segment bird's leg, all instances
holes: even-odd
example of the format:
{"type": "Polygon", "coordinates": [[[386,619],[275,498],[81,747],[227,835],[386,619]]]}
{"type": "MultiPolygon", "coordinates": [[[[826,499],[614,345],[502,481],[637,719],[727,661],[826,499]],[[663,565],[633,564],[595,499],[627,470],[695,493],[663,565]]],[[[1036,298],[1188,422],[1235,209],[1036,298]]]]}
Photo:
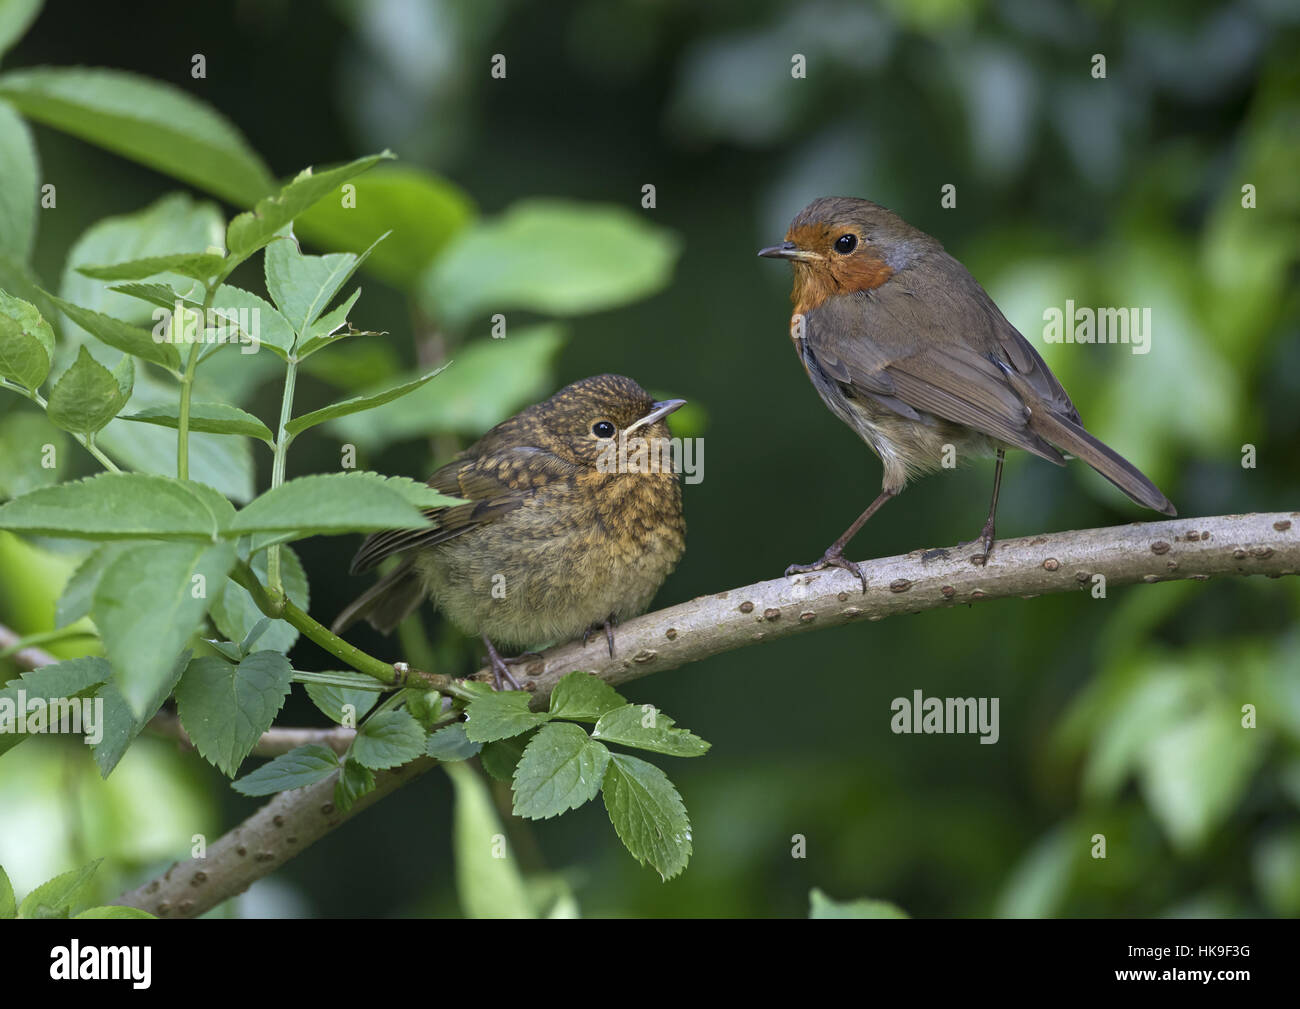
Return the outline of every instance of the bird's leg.
{"type": "Polygon", "coordinates": [[[984,525],[979,538],[983,545],[983,553],[981,563],[986,564],[994,542],[995,521],[1005,456],[1005,450],[999,447],[996,458],[994,484],[988,517],[984,525]]]}
{"type": "Polygon", "coordinates": [[[861,581],[864,595],[867,588],[867,580],[858,563],[846,559],[843,555],[843,550],[862,527],[883,504],[897,494],[897,490],[884,489],[849,528],[827,549],[823,557],[817,562],[803,565],[795,564],[787,567],[786,576],[820,570],[830,567],[838,567],[850,572],[861,581]]]}
{"type": "Polygon", "coordinates": [[[583,631],[582,642],[585,646],[591,635],[599,628],[603,627],[607,641],[609,656],[613,659],[615,652],[613,628],[618,624],[615,616],[612,612],[601,624],[594,624],[583,631]]]}
{"type": "Polygon", "coordinates": [[[520,662],[531,656],[536,656],[537,653],[525,653],[519,656],[503,659],[485,633],[481,638],[488,652],[489,662],[493,672],[494,685],[497,690],[504,690],[503,679],[509,682],[514,690],[522,689],[509,670],[509,665],[520,662]]]}

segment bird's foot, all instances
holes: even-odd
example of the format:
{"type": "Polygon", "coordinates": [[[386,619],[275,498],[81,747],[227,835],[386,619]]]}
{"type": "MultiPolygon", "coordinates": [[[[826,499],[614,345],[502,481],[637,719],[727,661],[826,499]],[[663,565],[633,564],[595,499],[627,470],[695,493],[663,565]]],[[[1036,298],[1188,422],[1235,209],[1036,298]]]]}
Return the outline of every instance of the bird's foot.
{"type": "Polygon", "coordinates": [[[982,553],[972,558],[972,562],[982,566],[986,565],[995,541],[995,526],[991,518],[985,524],[976,542],[980,543],[982,547],[982,553]]]}
{"type": "Polygon", "coordinates": [[[867,579],[859,564],[845,558],[840,550],[832,548],[827,551],[819,561],[809,564],[792,564],[785,571],[786,576],[822,570],[832,567],[837,567],[847,571],[859,579],[862,585],[862,590],[865,595],[867,588],[867,579]]]}
{"type": "Polygon", "coordinates": [[[586,645],[591,635],[596,631],[603,628],[607,643],[609,656],[613,658],[615,654],[614,636],[613,629],[617,624],[616,616],[612,613],[601,623],[593,624],[584,631],[582,637],[582,643],[586,645]]]}
{"type": "Polygon", "coordinates": [[[921,560],[924,564],[936,560],[949,560],[950,554],[946,548],[934,548],[923,552],[921,556],[921,560]]]}
{"type": "Polygon", "coordinates": [[[540,654],[535,652],[525,652],[517,656],[507,657],[502,657],[488,638],[482,637],[488,652],[489,663],[493,673],[494,686],[498,691],[506,689],[504,683],[508,681],[512,689],[519,690],[523,689],[519,683],[510,672],[509,666],[531,660],[541,658],[540,654]]]}

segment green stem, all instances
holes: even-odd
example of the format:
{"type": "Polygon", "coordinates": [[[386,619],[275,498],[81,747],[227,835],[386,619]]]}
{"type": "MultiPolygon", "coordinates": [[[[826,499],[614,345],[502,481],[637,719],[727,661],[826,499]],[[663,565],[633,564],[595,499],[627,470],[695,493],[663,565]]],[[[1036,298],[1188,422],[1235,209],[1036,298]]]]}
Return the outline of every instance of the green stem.
{"type": "MultiPolygon", "coordinates": [[[[214,283],[207,287],[198,328],[198,338],[190,347],[185,370],[181,379],[181,391],[178,421],[177,473],[179,479],[188,480],[188,442],[192,386],[206,332],[206,322],[209,311],[214,301],[218,285],[214,283]]],[[[173,317],[173,330],[176,321],[173,317]]]]}
{"type": "MultiPolygon", "coordinates": [[[[271,485],[272,490],[284,483],[288,445],[292,439],[286,429],[291,419],[298,362],[291,356],[288,362],[282,400],[279,427],[275,444],[271,485]]],[[[267,567],[269,590],[273,598],[283,598],[279,543],[268,548],[267,567]]]]}
{"type": "MultiPolygon", "coordinates": [[[[91,436],[73,433],[73,437],[107,470],[114,473],[122,472],[118,466],[95,445],[91,436]]],[[[16,392],[36,404],[43,410],[47,410],[47,402],[39,393],[4,379],[0,379],[0,387],[16,392]]]]}
{"type": "Polygon", "coordinates": [[[4,658],[30,647],[79,638],[93,638],[97,635],[87,630],[75,630],[69,626],[61,629],[27,635],[8,646],[0,649],[0,659],[4,658]]]}
{"type": "MultiPolygon", "coordinates": [[[[265,615],[286,621],[325,650],[354,668],[390,686],[401,686],[403,678],[394,667],[355,647],[316,621],[284,596],[273,597],[261,583],[247,562],[239,562],[231,574],[231,578],[248,591],[256,604],[265,615]]],[[[444,675],[412,670],[407,678],[414,678],[420,683],[464,700],[471,700],[477,696],[459,681],[444,675]]]]}

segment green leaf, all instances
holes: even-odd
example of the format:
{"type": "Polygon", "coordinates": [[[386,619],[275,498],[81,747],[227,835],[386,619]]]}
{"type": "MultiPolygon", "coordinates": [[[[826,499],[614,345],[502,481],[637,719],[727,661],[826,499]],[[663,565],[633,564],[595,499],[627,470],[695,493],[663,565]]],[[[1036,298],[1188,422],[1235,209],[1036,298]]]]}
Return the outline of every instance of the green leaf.
{"type": "MultiPolygon", "coordinates": [[[[190,408],[190,431],[252,437],[268,443],[274,443],[274,435],[264,423],[254,416],[236,407],[221,403],[192,402],[190,408]]],[[[149,408],[123,416],[123,420],[148,423],[174,429],[179,428],[179,405],[149,408]]]]}
{"type": "Polygon", "coordinates": [[[484,314],[518,309],[568,317],[603,310],[644,298],[667,286],[680,248],[679,240],[669,231],[651,225],[624,208],[550,199],[531,199],[514,204],[498,217],[479,222],[461,234],[431,266],[419,283],[422,309],[450,326],[459,327],[484,314]]]}
{"type": "Polygon", "coordinates": [[[600,791],[611,753],[605,746],[591,739],[583,729],[570,723],[552,723],[542,727],[525,749],[514,773],[514,814],[531,819],[545,819],[578,807],[596,796],[600,791]]]}
{"type": "Polygon", "coordinates": [[[431,733],[428,738],[425,751],[428,756],[444,761],[463,761],[479,753],[483,748],[483,744],[470,741],[467,737],[463,723],[454,723],[431,733]]]}
{"type": "Polygon", "coordinates": [[[249,655],[236,666],[216,657],[200,657],[191,661],[175,691],[181,721],[201,755],[232,779],[240,765],[272,723],[290,691],[292,669],[284,654],[263,650],[249,655]]]}
{"type": "Polygon", "coordinates": [[[285,358],[293,348],[296,336],[291,325],[271,303],[256,294],[224,283],[215,294],[212,310],[215,316],[227,320],[259,344],[269,347],[281,358],[285,358]]]}
{"type": "MultiPolygon", "coordinates": [[[[552,392],[552,362],[565,342],[564,330],[556,324],[520,328],[502,340],[484,339],[474,341],[454,353],[449,380],[418,391],[395,402],[365,412],[329,422],[332,434],[369,451],[406,438],[424,437],[431,431],[448,431],[476,437],[525,406],[544,398],[552,392]]],[[[366,389],[365,394],[372,394],[379,389],[366,389]]],[[[412,373],[402,381],[419,377],[412,373]]]]}
{"type": "Polygon", "coordinates": [[[81,868],[64,873],[42,884],[28,894],[19,906],[18,917],[25,919],[50,918],[69,918],[71,906],[90,881],[103,859],[98,859],[81,868]]]}
{"type": "Polygon", "coordinates": [[[469,739],[476,742],[490,742],[516,736],[548,721],[551,716],[544,712],[535,712],[528,710],[532,695],[522,691],[501,691],[483,694],[470,702],[466,709],[466,732],[469,739]]]}
{"type": "Polygon", "coordinates": [[[172,672],[178,655],[199,627],[208,608],[209,596],[223,581],[237,560],[233,543],[146,543],[123,549],[103,573],[94,593],[91,613],[113,668],[118,686],[137,718],[146,715],[149,703],[172,672]],[[141,586],[148,586],[148,603],[141,599],[141,586]]]}
{"type": "Polygon", "coordinates": [[[202,282],[206,282],[222,273],[226,265],[226,258],[222,255],[209,252],[192,252],[149,257],[122,262],[110,265],[84,265],[75,267],[79,272],[91,278],[109,281],[140,280],[164,273],[175,273],[202,282]]]}
{"type": "Polygon", "coordinates": [[[128,473],[104,473],[87,479],[33,491],[0,506],[0,528],[16,532],[89,540],[154,539],[184,539],[215,540],[235,516],[233,506],[216,492],[202,484],[165,477],[128,473]]]}
{"type": "Polygon", "coordinates": [[[296,435],[302,431],[328,420],[377,407],[406,395],[423,386],[448,366],[444,365],[412,381],[400,384],[376,394],[351,398],[295,418],[285,427],[291,435],[296,435]]]}
{"type": "Polygon", "coordinates": [[[405,165],[381,165],[355,181],[355,205],[345,207],[342,200],[320,201],[300,216],[294,229],[319,246],[360,253],[395,222],[403,223],[368,261],[367,271],[400,289],[411,289],[421,272],[471,220],[475,212],[471,200],[458,186],[422,168],[405,165]]]}
{"type": "Polygon", "coordinates": [[[456,797],[453,818],[453,847],[457,886],[462,912],[468,918],[535,918],[536,913],[529,899],[517,861],[506,844],[505,834],[484,780],[465,762],[452,762],[441,765],[454,785],[456,797]]]}
{"type": "Polygon", "coordinates": [[[106,905],[84,909],[71,917],[75,919],[156,919],[155,915],[141,909],[129,906],[117,905],[106,905]]]}
{"type": "Polygon", "coordinates": [[[117,70],[71,67],[44,67],[11,72],[0,76],[0,96],[15,105],[24,115],[168,174],[237,204],[250,204],[274,186],[269,172],[239,131],[207,104],[168,84],[117,70]]]}
{"type": "Polygon", "coordinates": [[[1140,780],[1151,811],[1175,847],[1184,852],[1194,851],[1204,844],[1245,796],[1247,783],[1263,757],[1258,734],[1240,727],[1240,712],[1229,705],[1211,706],[1151,739],[1140,756],[1140,780]]]}
{"type": "Polygon", "coordinates": [[[33,304],[0,291],[0,376],[31,390],[37,389],[48,376],[54,354],[54,333],[33,304]]]}
{"type": "Polygon", "coordinates": [[[382,770],[406,763],[423,754],[426,742],[426,733],[410,713],[404,710],[381,711],[370,718],[360,727],[351,747],[351,755],[358,763],[373,770],[382,770]]]}
{"type": "MultiPolygon", "coordinates": [[[[223,241],[224,219],[216,203],[195,201],[186,193],[173,193],[134,213],[103,218],[85,230],[69,252],[59,286],[59,296],[68,302],[151,330],[161,317],[140,300],[138,288],[164,288],[173,292],[170,301],[157,307],[172,310],[178,297],[192,308],[201,307],[202,287],[193,280],[174,273],[164,273],[151,284],[129,285],[137,297],[114,291],[107,282],[88,277],[77,271],[79,266],[130,259],[143,259],[174,254],[200,252],[223,241]]],[[[74,348],[85,331],[71,323],[63,327],[64,340],[74,348]]],[[[150,305],[162,292],[151,290],[150,305]]]]}
{"type": "Polygon", "coordinates": [[[357,799],[373,790],[376,786],[373,771],[350,757],[344,761],[334,792],[334,803],[339,811],[345,813],[349,811],[357,799]]]}
{"type": "MultiPolygon", "coordinates": [[[[214,595],[210,616],[220,632],[233,641],[243,641],[264,615],[245,588],[228,580],[214,595]]],[[[307,577],[299,559],[292,549],[284,545],[281,550],[281,573],[282,585],[289,600],[306,612],[310,605],[310,595],[307,577]]],[[[300,632],[285,620],[274,620],[265,628],[257,642],[262,649],[287,653],[298,640],[300,632]]],[[[250,566],[263,584],[267,583],[268,576],[266,551],[259,551],[251,559],[250,566]]]]}
{"type": "Polygon", "coordinates": [[[315,172],[310,168],[305,169],[277,194],[258,201],[254,210],[240,215],[231,221],[227,231],[227,247],[233,257],[244,259],[272,240],[278,231],[311,206],[339,188],[343,184],[382,160],[393,158],[392,152],[384,151],[335,168],[315,172]]]}
{"type": "Polygon", "coordinates": [[[173,371],[179,371],[181,366],[179,353],[173,343],[156,341],[152,332],[89,309],[83,308],[57,297],[50,296],[67,317],[107,345],[173,371]]]}
{"type": "Polygon", "coordinates": [[[617,833],[630,853],[642,864],[648,863],[658,871],[665,882],[685,869],[692,851],[690,822],[679,795],[669,779],[659,768],[635,757],[613,752],[604,778],[603,791],[605,806],[617,833]]]}
{"type": "Polygon", "coordinates": [[[47,411],[50,421],[62,429],[76,434],[90,435],[99,431],[115,417],[130,397],[134,376],[131,357],[123,357],[113,372],[98,363],[82,344],[75,362],[60,378],[50,393],[47,411]]]}
{"type": "Polygon", "coordinates": [[[0,55],[7,51],[17,41],[22,38],[40,13],[44,0],[4,0],[0,5],[0,55]]]}
{"type": "Polygon", "coordinates": [[[687,730],[674,728],[674,720],[650,705],[629,704],[602,714],[592,734],[593,738],[669,755],[687,757],[703,755],[710,748],[709,744],[687,730]]]}
{"type": "MultiPolygon", "coordinates": [[[[103,778],[107,778],[120,761],[130,744],[139,734],[165,698],[178,679],[184,663],[178,663],[173,669],[173,677],[161,684],[152,701],[145,706],[145,715],[137,718],[115,684],[111,682],[101,684],[95,691],[95,699],[103,701],[103,727],[101,740],[92,746],[92,753],[103,778]]],[[[183,655],[188,662],[188,652],[183,655]]]]}
{"type": "Polygon", "coordinates": [[[0,865],[0,919],[12,919],[16,916],[17,906],[12,885],[4,869],[0,865]]]}
{"type": "MultiPolygon", "coordinates": [[[[80,659],[67,660],[24,673],[0,688],[0,701],[9,701],[2,707],[9,709],[16,717],[19,707],[18,691],[22,690],[28,701],[38,697],[48,702],[55,699],[69,699],[87,696],[112,675],[109,663],[98,657],[85,657],[80,659]]],[[[9,731],[0,732],[0,755],[30,736],[9,731]]]]}
{"type": "Polygon", "coordinates": [[[119,550],[123,548],[123,544],[104,544],[87,555],[69,578],[56,605],[55,627],[62,628],[89,614],[94,590],[103,572],[119,550]]]}
{"type": "Polygon", "coordinates": [[[65,433],[55,428],[43,413],[16,409],[5,415],[0,425],[0,458],[5,462],[0,467],[0,501],[17,497],[39,488],[56,484],[63,480],[69,458],[71,441],[65,433]]]}
{"type": "Polygon", "coordinates": [[[322,780],[339,769],[339,759],[335,752],[323,744],[307,744],[279,756],[232,783],[233,789],[247,796],[263,796],[304,787],[322,780]]]}
{"type": "Polygon", "coordinates": [[[303,255],[291,234],[278,238],[267,248],[264,259],[266,285],[273,300],[296,333],[305,340],[315,323],[344,285],[370,253],[369,249],[359,255],[341,253],[322,256],[303,255]]]}
{"type": "Polygon", "coordinates": [[[810,919],[906,919],[911,917],[895,905],[885,901],[869,899],[860,899],[848,901],[835,901],[818,888],[813,888],[810,893],[810,919]]]}
{"type": "Polygon", "coordinates": [[[350,335],[376,335],[351,332],[335,335],[347,322],[348,315],[361,295],[361,288],[357,288],[351,295],[335,308],[321,316],[310,326],[305,340],[298,346],[297,355],[301,362],[325,346],[330,345],[350,335]]]}
{"type": "Polygon", "coordinates": [[[622,707],[628,703],[615,689],[591,673],[575,671],[565,675],[557,684],[551,695],[549,709],[551,717],[590,722],[597,722],[606,712],[622,707]]]}
{"type": "Polygon", "coordinates": [[[514,773],[526,747],[538,730],[534,730],[522,735],[478,745],[482,745],[480,760],[484,770],[496,780],[509,783],[513,780],[514,773]]]}
{"type": "Polygon", "coordinates": [[[378,701],[380,695],[376,691],[321,683],[307,682],[305,686],[306,692],[319,710],[334,722],[354,728],[378,701]],[[343,710],[350,705],[352,709],[350,713],[343,710]]]}
{"type": "MultiPolygon", "coordinates": [[[[297,537],[312,535],[399,528],[422,528],[430,524],[418,508],[438,506],[452,500],[410,480],[386,478],[367,471],[309,476],[290,480],[260,496],[238,513],[228,527],[232,534],[267,533],[289,533],[297,537]]],[[[6,506],[0,506],[0,528],[4,528],[3,521],[6,506]]]]}
{"type": "MultiPolygon", "coordinates": [[[[15,262],[24,263],[30,259],[36,233],[36,216],[38,200],[39,161],[29,126],[7,105],[0,101],[0,177],[5,183],[0,189],[0,254],[9,255],[15,262]]],[[[5,2],[0,2],[0,30],[3,30],[5,2]]]]}
{"type": "Polygon", "coordinates": [[[171,287],[166,284],[156,283],[131,283],[112,286],[106,290],[125,295],[169,311],[175,311],[178,301],[183,307],[198,311],[202,309],[202,304],[190,298],[180,295],[171,287]]]}

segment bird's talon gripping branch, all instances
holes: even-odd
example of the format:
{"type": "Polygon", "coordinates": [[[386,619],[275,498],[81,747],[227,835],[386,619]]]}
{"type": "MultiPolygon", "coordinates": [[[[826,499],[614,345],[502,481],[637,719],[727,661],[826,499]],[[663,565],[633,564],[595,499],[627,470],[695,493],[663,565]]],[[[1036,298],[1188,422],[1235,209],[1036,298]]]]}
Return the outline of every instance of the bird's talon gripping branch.
{"type": "Polygon", "coordinates": [[[508,681],[514,690],[522,690],[523,688],[510,672],[509,665],[523,660],[526,656],[503,658],[498,652],[490,640],[484,635],[482,640],[486,647],[488,653],[489,663],[493,674],[494,688],[499,691],[505,689],[503,681],[508,681]]]}
{"type": "Polygon", "coordinates": [[[834,567],[843,569],[853,575],[861,582],[863,594],[866,594],[868,582],[865,574],[858,563],[847,559],[840,551],[830,550],[818,561],[811,564],[792,564],[785,571],[786,576],[823,570],[834,567]]]}

